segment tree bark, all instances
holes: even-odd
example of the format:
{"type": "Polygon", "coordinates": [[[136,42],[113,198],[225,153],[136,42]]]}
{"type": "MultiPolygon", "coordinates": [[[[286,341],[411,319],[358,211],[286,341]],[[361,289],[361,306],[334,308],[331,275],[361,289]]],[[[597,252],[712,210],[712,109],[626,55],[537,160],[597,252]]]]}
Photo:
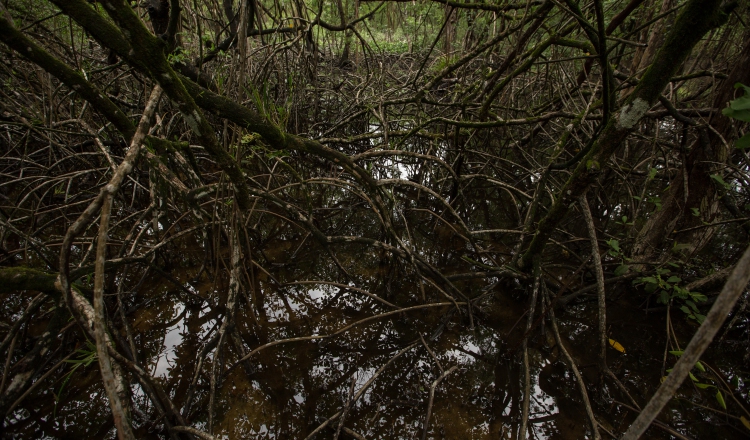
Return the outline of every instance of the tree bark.
{"type": "Polygon", "coordinates": [[[627,98],[614,117],[609,120],[589,152],[585,155],[561,190],[547,214],[540,222],[534,237],[518,263],[519,269],[528,270],[531,266],[531,262],[542,253],[547,242],[559,223],[563,220],[572,204],[599,177],[599,170],[603,168],[628,135],[636,129],[639,121],[657,101],[662,91],[705,33],[725,22],[730,11],[721,8],[721,1],[717,0],[705,1],[691,0],[686,5],[676,20],[654,60],[633,92],[627,98]]]}
{"type": "MultiPolygon", "coordinates": [[[[679,178],[671,182],[668,194],[663,200],[661,210],[653,214],[641,229],[633,245],[632,257],[637,260],[652,260],[659,257],[667,239],[674,238],[681,244],[688,244],[686,256],[693,255],[705,246],[716,231],[715,226],[696,229],[675,235],[672,231],[690,228],[714,221],[719,213],[720,202],[723,192],[717,189],[711,177],[713,164],[725,163],[729,158],[734,137],[732,120],[718,111],[708,121],[713,130],[705,130],[693,143],[683,166],[686,179],[679,178]],[[693,215],[693,207],[700,212],[699,216],[693,215]]],[[[750,32],[746,37],[741,55],[728,77],[720,86],[713,102],[713,108],[724,109],[735,94],[734,83],[750,84],[750,32]]]]}

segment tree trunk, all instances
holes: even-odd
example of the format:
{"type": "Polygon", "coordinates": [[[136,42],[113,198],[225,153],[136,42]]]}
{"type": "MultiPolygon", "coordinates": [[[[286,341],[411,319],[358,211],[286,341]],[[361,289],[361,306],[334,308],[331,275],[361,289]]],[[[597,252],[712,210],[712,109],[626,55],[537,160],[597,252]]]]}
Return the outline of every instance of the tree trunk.
{"type": "MultiPolygon", "coordinates": [[[[692,145],[683,165],[683,178],[676,179],[671,183],[669,192],[663,201],[661,210],[655,213],[640,230],[633,248],[633,258],[642,261],[658,258],[658,254],[673,232],[698,226],[714,221],[719,211],[721,194],[719,194],[711,176],[714,163],[725,163],[729,156],[730,150],[723,141],[726,140],[730,148],[734,137],[732,120],[717,111],[708,122],[714,130],[705,130],[692,145]],[[693,214],[694,207],[699,213],[698,217],[693,214]],[[688,186],[686,191],[685,185],[686,181],[688,186]]],[[[750,34],[747,34],[742,52],[728,77],[721,85],[712,104],[714,108],[723,109],[734,96],[734,83],[750,83],[750,34]]],[[[693,255],[705,246],[714,234],[715,228],[705,227],[673,235],[678,243],[688,245],[687,255],[693,255]]]]}
{"type": "Polygon", "coordinates": [[[445,10],[445,15],[444,20],[446,21],[445,28],[443,32],[443,53],[447,55],[451,53],[453,49],[453,43],[455,38],[456,28],[455,24],[456,20],[456,15],[453,7],[446,5],[445,10]]]}

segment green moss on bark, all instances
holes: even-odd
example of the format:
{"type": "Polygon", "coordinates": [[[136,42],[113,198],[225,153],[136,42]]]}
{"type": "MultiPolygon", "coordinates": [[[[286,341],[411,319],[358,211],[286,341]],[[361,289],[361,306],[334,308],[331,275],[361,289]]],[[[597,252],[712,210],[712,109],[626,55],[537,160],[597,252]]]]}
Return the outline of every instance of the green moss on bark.
{"type": "Polygon", "coordinates": [[[0,13],[0,39],[10,47],[57,78],[87,101],[102,114],[128,139],[132,138],[135,128],[131,121],[122,110],[104,95],[104,93],[89,83],[82,75],[53,56],[15,28],[14,24],[0,13]]]}
{"type": "Polygon", "coordinates": [[[56,279],[56,275],[47,273],[39,270],[25,267],[4,267],[0,269],[0,293],[9,293],[22,290],[31,290],[49,293],[55,293],[56,289],[54,284],[56,279]]]}

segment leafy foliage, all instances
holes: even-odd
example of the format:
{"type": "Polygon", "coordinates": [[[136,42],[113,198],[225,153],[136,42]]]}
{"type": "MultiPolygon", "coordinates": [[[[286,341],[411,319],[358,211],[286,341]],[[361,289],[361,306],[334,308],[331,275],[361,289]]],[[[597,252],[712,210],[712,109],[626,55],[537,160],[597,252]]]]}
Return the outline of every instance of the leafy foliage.
{"type": "MultiPolygon", "coordinates": [[[[734,119],[744,122],[750,122],[750,87],[740,83],[735,84],[735,89],[743,89],[744,95],[731,101],[728,107],[722,110],[723,114],[734,119]]],[[[743,149],[750,147],[750,132],[742,136],[736,143],[736,148],[743,149]]]]}
{"type": "Polygon", "coordinates": [[[680,286],[681,278],[671,274],[671,270],[664,268],[657,268],[653,276],[639,277],[633,281],[633,285],[642,285],[646,292],[657,295],[657,302],[667,305],[676,300],[681,304],[680,309],[689,318],[701,324],[705,318],[705,315],[701,314],[697,304],[703,303],[707,300],[706,296],[700,293],[690,291],[680,286]]]}

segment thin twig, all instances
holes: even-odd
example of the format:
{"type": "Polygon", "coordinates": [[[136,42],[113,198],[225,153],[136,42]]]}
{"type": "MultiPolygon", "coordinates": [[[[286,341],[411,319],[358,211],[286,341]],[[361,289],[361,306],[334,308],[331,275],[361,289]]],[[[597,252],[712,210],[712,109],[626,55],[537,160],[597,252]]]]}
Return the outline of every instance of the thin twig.
{"type": "Polygon", "coordinates": [[[421,439],[426,440],[427,436],[434,398],[435,390],[438,384],[447,376],[459,367],[456,365],[443,372],[431,385],[428,403],[427,410],[424,423],[423,432],[421,439]]]}

